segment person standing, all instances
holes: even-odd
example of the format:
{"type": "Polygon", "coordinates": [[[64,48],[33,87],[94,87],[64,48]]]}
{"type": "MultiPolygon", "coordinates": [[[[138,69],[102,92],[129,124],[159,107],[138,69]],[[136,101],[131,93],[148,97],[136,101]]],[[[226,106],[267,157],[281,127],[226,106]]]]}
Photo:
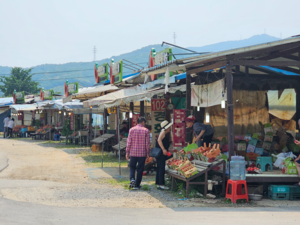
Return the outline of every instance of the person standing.
{"type": "Polygon", "coordinates": [[[8,137],[12,138],[12,132],[14,125],[14,119],[13,117],[10,121],[9,119],[8,126],[8,134],[7,138],[10,138],[8,137]]]}
{"type": "Polygon", "coordinates": [[[126,158],[128,161],[130,157],[129,167],[130,165],[130,187],[134,189],[140,189],[140,184],[142,180],[143,172],[146,158],[148,159],[149,158],[150,150],[150,131],[146,128],[145,127],[146,123],[146,119],[144,117],[140,117],[139,119],[138,117],[138,124],[134,127],[129,130],[129,133],[127,141],[126,154],[126,158]],[[137,170],[137,175],[135,180],[135,174],[137,170]]]}
{"type": "Polygon", "coordinates": [[[162,150],[162,154],[157,158],[156,159],[157,164],[156,177],[156,183],[157,187],[164,190],[168,190],[169,188],[165,186],[165,180],[164,175],[165,177],[165,163],[167,159],[168,151],[171,152],[171,150],[169,150],[170,144],[169,135],[166,135],[171,132],[171,127],[174,123],[170,123],[166,120],[161,123],[161,131],[158,138],[157,139],[156,144],[156,148],[160,148],[162,150]]]}
{"type": "Polygon", "coordinates": [[[3,137],[4,139],[7,135],[8,137],[8,123],[11,117],[9,114],[4,120],[3,122],[4,124],[4,128],[3,137]]]}
{"type": "Polygon", "coordinates": [[[200,123],[196,121],[194,116],[188,116],[185,121],[188,128],[192,128],[194,132],[195,137],[195,141],[200,148],[201,144],[201,139],[203,139],[203,143],[206,143],[206,147],[207,145],[208,147],[211,142],[215,131],[214,130],[211,126],[212,125],[200,123]]]}

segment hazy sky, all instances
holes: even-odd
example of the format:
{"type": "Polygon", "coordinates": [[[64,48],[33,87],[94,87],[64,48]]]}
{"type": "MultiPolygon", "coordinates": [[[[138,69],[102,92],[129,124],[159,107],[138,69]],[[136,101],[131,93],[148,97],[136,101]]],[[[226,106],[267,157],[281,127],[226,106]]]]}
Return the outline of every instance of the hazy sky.
{"type": "Polygon", "coordinates": [[[137,0],[0,0],[0,66],[16,66],[29,67],[41,64],[46,64],[87,61],[93,61],[93,46],[97,47],[97,59],[106,58],[135,50],[151,44],[158,44],[164,41],[173,42],[173,32],[177,35],[176,44],[186,47],[193,46],[202,46],[224,41],[245,39],[257,34],[263,34],[265,28],[267,34],[278,37],[282,34],[282,38],[300,34],[300,18],[299,14],[300,0],[253,0],[249,1],[233,0],[153,0],[149,1],[137,0]]]}

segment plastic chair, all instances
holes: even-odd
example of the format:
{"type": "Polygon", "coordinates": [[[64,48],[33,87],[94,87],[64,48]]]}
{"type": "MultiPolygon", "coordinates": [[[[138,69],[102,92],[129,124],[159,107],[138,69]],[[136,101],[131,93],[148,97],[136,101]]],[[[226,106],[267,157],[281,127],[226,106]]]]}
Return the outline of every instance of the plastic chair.
{"type": "Polygon", "coordinates": [[[226,194],[225,199],[231,199],[232,204],[233,203],[236,203],[237,200],[242,199],[246,199],[248,203],[249,201],[248,196],[247,185],[246,180],[230,180],[230,178],[227,182],[226,194]],[[244,186],[245,193],[242,193],[242,189],[244,186]],[[230,194],[229,191],[229,190],[231,190],[230,194]]]}
{"type": "Polygon", "coordinates": [[[273,171],[272,161],[272,157],[257,157],[256,164],[257,167],[259,163],[260,166],[261,168],[262,173],[263,172],[267,171],[266,167],[269,163],[271,171],[273,171]]]}

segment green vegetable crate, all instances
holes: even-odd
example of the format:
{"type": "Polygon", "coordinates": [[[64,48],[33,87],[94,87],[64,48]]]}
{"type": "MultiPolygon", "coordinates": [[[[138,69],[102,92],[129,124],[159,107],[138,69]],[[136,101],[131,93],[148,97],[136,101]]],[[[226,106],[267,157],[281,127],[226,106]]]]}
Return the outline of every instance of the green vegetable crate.
{"type": "Polygon", "coordinates": [[[290,198],[290,187],[286,185],[269,185],[268,190],[268,198],[274,200],[289,200],[290,198]]]}
{"type": "Polygon", "coordinates": [[[290,195],[289,197],[291,197],[288,199],[293,200],[300,200],[300,186],[290,186],[290,195]]]}

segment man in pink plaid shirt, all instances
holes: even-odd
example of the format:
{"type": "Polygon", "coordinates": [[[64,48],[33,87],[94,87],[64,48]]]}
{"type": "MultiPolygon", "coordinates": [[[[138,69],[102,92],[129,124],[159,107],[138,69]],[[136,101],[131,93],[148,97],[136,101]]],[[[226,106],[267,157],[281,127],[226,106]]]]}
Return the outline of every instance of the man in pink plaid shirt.
{"type": "Polygon", "coordinates": [[[138,189],[140,188],[140,184],[142,180],[143,172],[146,158],[149,158],[150,150],[150,132],[146,127],[145,129],[146,120],[143,116],[138,119],[138,125],[137,125],[129,130],[129,133],[127,141],[126,156],[126,158],[128,161],[130,156],[130,163],[129,161],[130,171],[130,187],[134,189],[138,189]],[[137,170],[137,176],[135,180],[135,173],[137,170]]]}

